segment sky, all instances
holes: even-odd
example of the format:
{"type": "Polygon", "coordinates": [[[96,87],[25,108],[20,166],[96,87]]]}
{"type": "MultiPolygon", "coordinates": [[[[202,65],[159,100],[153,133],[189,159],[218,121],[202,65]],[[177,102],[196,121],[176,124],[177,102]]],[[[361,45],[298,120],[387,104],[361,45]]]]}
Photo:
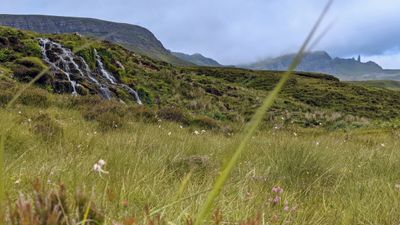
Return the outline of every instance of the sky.
{"type": "MultiPolygon", "coordinates": [[[[278,56],[283,54],[296,52],[302,43],[324,7],[326,0],[56,0],[0,0],[0,13],[9,14],[38,14],[87,17],[134,24],[145,27],[154,33],[159,40],[170,50],[188,53],[199,53],[215,59],[224,65],[233,65],[251,63],[265,58],[278,56]]],[[[400,0],[336,0],[333,5],[320,30],[330,27],[325,36],[312,50],[325,50],[335,57],[355,57],[360,54],[363,61],[374,60],[385,68],[400,68],[400,0]]]]}

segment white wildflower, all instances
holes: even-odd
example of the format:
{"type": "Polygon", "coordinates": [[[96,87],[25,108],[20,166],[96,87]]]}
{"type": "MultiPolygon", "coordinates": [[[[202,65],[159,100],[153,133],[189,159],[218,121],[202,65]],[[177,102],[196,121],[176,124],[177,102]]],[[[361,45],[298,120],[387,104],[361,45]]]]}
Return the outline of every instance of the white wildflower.
{"type": "Polygon", "coordinates": [[[93,167],[93,171],[96,172],[100,172],[101,170],[101,166],[99,164],[95,163],[93,167]]]}
{"type": "Polygon", "coordinates": [[[196,130],[193,132],[195,135],[199,135],[200,133],[200,132],[196,130]]]}
{"type": "Polygon", "coordinates": [[[201,130],[201,134],[202,134],[206,133],[206,130],[201,130]]]}
{"type": "Polygon", "coordinates": [[[180,129],[183,129],[183,127],[184,126],[180,125],[180,129]]]}
{"type": "Polygon", "coordinates": [[[171,136],[172,132],[170,132],[169,131],[168,136],[171,136]]]}
{"type": "Polygon", "coordinates": [[[105,160],[101,159],[100,159],[97,164],[101,167],[102,167],[106,164],[105,160]]]}
{"type": "Polygon", "coordinates": [[[383,143],[379,144],[382,146],[380,147],[385,147],[385,144],[383,143]]]}
{"type": "Polygon", "coordinates": [[[15,182],[16,185],[19,185],[21,183],[21,179],[17,179],[15,182]]]}

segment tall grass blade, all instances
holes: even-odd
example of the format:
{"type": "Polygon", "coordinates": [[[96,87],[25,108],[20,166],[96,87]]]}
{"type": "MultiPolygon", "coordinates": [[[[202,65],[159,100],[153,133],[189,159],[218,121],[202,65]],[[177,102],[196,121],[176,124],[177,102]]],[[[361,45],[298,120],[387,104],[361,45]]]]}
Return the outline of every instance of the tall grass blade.
{"type": "Polygon", "coordinates": [[[321,14],[293,60],[287,71],[282,75],[282,77],[276,86],[268,96],[264,100],[261,106],[257,110],[245,128],[241,136],[239,145],[217,179],[205,202],[201,208],[196,218],[194,225],[201,225],[208,217],[213,207],[214,202],[219,195],[221,190],[230,174],[237,162],[241,154],[244,150],[251,138],[261,122],[266,112],[272,105],[280,92],[292,73],[300,62],[308,46],[321,23],[328,11],[334,0],[329,0],[321,14]]]}

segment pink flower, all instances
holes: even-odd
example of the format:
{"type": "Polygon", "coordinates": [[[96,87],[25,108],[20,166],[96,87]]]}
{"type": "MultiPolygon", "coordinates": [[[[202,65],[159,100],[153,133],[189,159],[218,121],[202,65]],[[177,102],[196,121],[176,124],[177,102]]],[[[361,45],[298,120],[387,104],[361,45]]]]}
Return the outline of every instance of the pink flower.
{"type": "Polygon", "coordinates": [[[283,193],[283,189],[278,186],[279,187],[274,187],[272,188],[272,192],[279,194],[282,194],[283,193]]]}
{"type": "Polygon", "coordinates": [[[285,206],[284,209],[285,212],[288,212],[290,210],[289,206],[285,206]]]}
{"type": "Polygon", "coordinates": [[[279,203],[281,199],[281,197],[279,196],[275,196],[275,197],[272,202],[275,204],[279,203]]]}

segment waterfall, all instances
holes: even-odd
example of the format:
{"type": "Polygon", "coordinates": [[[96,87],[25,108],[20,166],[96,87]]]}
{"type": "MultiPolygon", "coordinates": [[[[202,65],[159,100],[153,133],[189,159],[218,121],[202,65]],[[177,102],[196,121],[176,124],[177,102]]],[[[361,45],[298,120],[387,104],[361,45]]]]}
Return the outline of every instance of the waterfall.
{"type": "Polygon", "coordinates": [[[92,73],[91,71],[85,60],[81,57],[79,57],[82,63],[84,68],[83,68],[86,73],[91,81],[95,83],[98,87],[101,93],[100,93],[103,98],[107,99],[111,99],[112,97],[111,91],[108,88],[108,87],[102,84],[95,78],[90,74],[92,73]]]}
{"type": "Polygon", "coordinates": [[[102,61],[101,62],[101,58],[98,54],[97,50],[95,48],[94,51],[96,62],[98,66],[103,77],[110,81],[111,84],[116,84],[116,80],[104,67],[104,65],[102,61]]]}
{"type": "Polygon", "coordinates": [[[72,52],[69,50],[62,48],[62,46],[49,40],[50,39],[43,39],[41,38],[39,42],[40,42],[40,46],[42,51],[43,60],[47,63],[54,69],[61,71],[66,77],[67,79],[70,83],[73,90],[71,94],[75,96],[78,95],[78,94],[76,90],[76,81],[71,80],[70,73],[69,74],[70,71],[67,60],[68,61],[77,66],[72,57],[72,52]],[[62,54],[59,53],[55,51],[53,52],[58,58],[59,59],[54,62],[52,62],[49,58],[47,54],[46,46],[48,46],[49,50],[52,50],[54,46],[62,50],[62,54]],[[61,62],[64,68],[64,69],[57,65],[55,64],[61,62]]]}
{"type": "MultiPolygon", "coordinates": [[[[101,58],[98,54],[97,50],[95,49],[94,48],[94,52],[97,64],[102,75],[104,77],[109,80],[112,84],[116,84],[116,80],[116,78],[104,68],[104,65],[102,61],[101,62],[101,58]]],[[[125,84],[117,84],[123,88],[128,91],[128,93],[132,95],[136,100],[137,104],[142,105],[142,103],[138,94],[138,93],[127,85],[125,84]]]]}
{"type": "MultiPolygon", "coordinates": [[[[141,105],[142,103],[137,92],[126,84],[120,83],[118,81],[110,72],[106,70],[101,58],[96,49],[94,49],[94,56],[96,63],[97,71],[91,71],[87,63],[83,57],[75,55],[71,50],[64,47],[60,44],[52,41],[48,39],[40,38],[39,41],[42,53],[42,57],[45,62],[50,65],[53,71],[58,71],[65,75],[67,81],[71,84],[72,90],[72,95],[78,95],[76,88],[79,87],[87,87],[84,83],[88,84],[96,85],[98,94],[102,96],[105,99],[111,99],[114,94],[110,91],[109,87],[119,87],[125,90],[135,99],[137,103],[141,105]],[[79,83],[78,82],[87,81],[83,83],[79,83]]],[[[118,65],[123,68],[122,64],[118,61],[118,65]]]]}
{"type": "Polygon", "coordinates": [[[142,103],[138,94],[138,93],[127,85],[123,84],[121,84],[121,88],[122,87],[130,93],[136,100],[137,104],[141,105],[144,103],[142,103]]]}

